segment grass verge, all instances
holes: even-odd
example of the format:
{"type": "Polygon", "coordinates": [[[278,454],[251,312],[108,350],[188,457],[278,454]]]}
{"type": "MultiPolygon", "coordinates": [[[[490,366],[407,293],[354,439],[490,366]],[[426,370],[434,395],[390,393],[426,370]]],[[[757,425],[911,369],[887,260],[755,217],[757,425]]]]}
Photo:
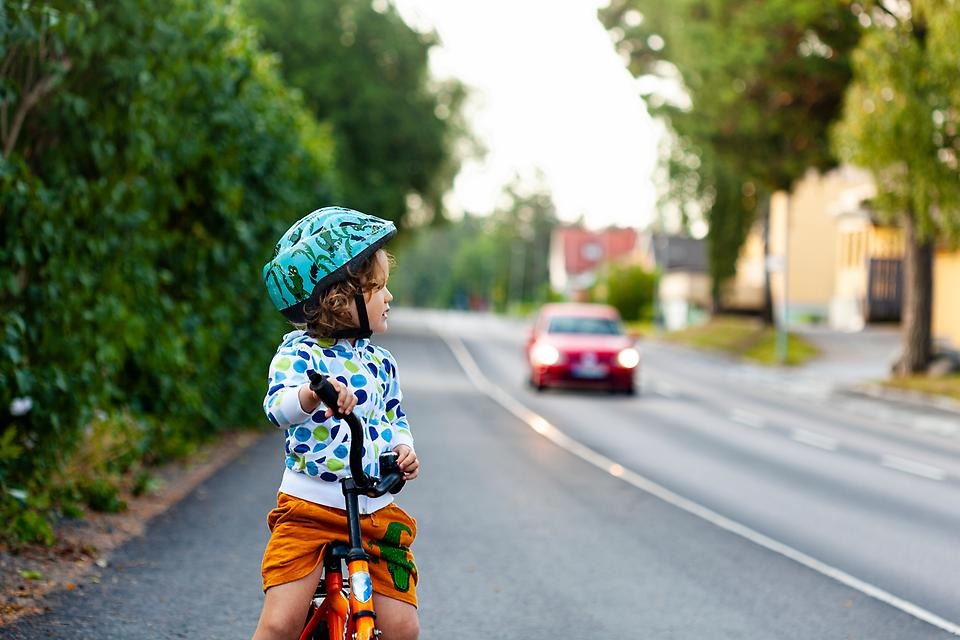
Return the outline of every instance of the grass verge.
{"type": "MultiPolygon", "coordinates": [[[[745,318],[733,316],[716,316],[703,325],[661,335],[665,340],[697,348],[719,351],[765,365],[779,365],[777,344],[778,338],[777,330],[751,318],[745,318]]],[[[819,351],[811,344],[798,335],[790,334],[787,342],[786,365],[794,366],[803,364],[819,355],[819,351]]]]}
{"type": "Polygon", "coordinates": [[[936,378],[921,375],[902,378],[894,378],[883,381],[882,385],[887,387],[930,395],[944,396],[960,402],[960,373],[936,378]]]}

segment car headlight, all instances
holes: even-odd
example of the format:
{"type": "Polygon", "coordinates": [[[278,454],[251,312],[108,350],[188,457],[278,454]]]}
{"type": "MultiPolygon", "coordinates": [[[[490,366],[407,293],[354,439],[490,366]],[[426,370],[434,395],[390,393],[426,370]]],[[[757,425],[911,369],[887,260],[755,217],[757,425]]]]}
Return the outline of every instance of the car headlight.
{"type": "Polygon", "coordinates": [[[627,348],[620,351],[617,356],[617,363],[624,368],[634,368],[640,364],[640,354],[635,348],[627,348]]]}
{"type": "Polygon", "coordinates": [[[542,342],[537,342],[534,346],[531,352],[531,358],[534,363],[541,365],[552,365],[558,363],[561,357],[559,350],[549,344],[542,342]]]}

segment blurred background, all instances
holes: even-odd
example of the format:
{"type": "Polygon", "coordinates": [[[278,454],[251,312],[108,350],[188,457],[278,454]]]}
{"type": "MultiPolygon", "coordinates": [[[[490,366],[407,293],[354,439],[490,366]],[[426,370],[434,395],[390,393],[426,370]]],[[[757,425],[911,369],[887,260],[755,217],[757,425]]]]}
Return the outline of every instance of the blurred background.
{"type": "MultiPolygon", "coordinates": [[[[650,346],[643,365],[643,392],[669,399],[679,383],[657,385],[649,373],[705,349],[780,385],[793,373],[925,407],[955,407],[960,397],[960,74],[960,5],[950,0],[623,0],[454,2],[439,0],[4,0],[0,21],[0,532],[4,545],[55,544],[55,524],[91,512],[122,511],[126,501],[154,489],[156,465],[183,458],[223,433],[265,426],[260,407],[267,361],[286,327],[265,296],[259,274],[277,238],[291,223],[318,207],[338,204],[390,219],[401,229],[390,249],[398,260],[390,281],[400,326],[434,326],[476,337],[511,334],[517,390],[528,383],[522,346],[537,311],[548,302],[611,304],[629,335],[650,346]]],[[[705,386],[725,375],[722,369],[704,371],[705,386]]]]}

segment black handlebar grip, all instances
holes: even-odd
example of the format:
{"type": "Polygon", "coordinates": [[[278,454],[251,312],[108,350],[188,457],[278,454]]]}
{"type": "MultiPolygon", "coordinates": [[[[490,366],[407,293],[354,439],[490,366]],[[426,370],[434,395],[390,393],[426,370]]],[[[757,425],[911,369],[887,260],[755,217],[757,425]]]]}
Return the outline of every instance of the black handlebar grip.
{"type": "Polygon", "coordinates": [[[323,404],[332,410],[335,417],[342,417],[337,407],[339,395],[337,391],[329,381],[327,376],[314,372],[309,372],[310,388],[320,399],[323,404]]]}
{"type": "Polygon", "coordinates": [[[397,458],[396,453],[392,452],[381,453],[379,458],[381,482],[385,481],[391,474],[398,476],[392,485],[386,489],[391,493],[395,494],[399,493],[402,489],[405,483],[403,476],[403,472],[397,463],[397,458]]]}

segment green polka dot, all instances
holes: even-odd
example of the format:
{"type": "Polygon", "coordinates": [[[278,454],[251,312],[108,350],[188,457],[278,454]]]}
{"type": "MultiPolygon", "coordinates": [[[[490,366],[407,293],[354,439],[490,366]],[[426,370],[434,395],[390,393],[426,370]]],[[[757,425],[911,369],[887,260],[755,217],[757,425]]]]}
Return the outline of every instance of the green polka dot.
{"type": "Polygon", "coordinates": [[[358,366],[354,362],[347,360],[343,361],[344,368],[352,373],[356,373],[360,370],[358,366]]]}
{"type": "Polygon", "coordinates": [[[338,471],[344,468],[345,464],[341,461],[336,459],[330,459],[326,461],[326,467],[332,471],[338,471]]]}
{"type": "Polygon", "coordinates": [[[320,426],[313,430],[313,436],[315,440],[320,441],[325,441],[329,436],[329,429],[324,426],[320,426]]]}
{"type": "Polygon", "coordinates": [[[291,366],[291,360],[285,357],[277,360],[275,366],[276,369],[280,371],[284,371],[288,370],[291,366]]]}
{"type": "Polygon", "coordinates": [[[391,410],[386,413],[386,415],[387,419],[391,421],[395,419],[395,411],[391,409],[391,410]]]}
{"type": "Polygon", "coordinates": [[[297,459],[296,468],[299,470],[303,470],[305,467],[306,462],[304,457],[298,456],[297,459]]]}
{"type": "Polygon", "coordinates": [[[380,448],[378,444],[374,443],[374,457],[379,457],[380,453],[380,448]]]}

